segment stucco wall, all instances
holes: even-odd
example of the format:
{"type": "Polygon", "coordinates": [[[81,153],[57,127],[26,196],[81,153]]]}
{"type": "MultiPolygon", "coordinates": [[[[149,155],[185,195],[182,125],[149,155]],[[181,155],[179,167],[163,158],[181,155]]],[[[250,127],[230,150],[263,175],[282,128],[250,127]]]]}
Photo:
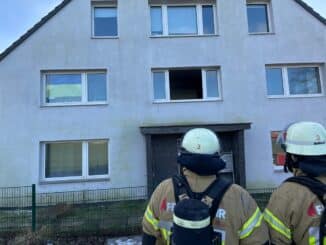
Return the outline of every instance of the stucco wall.
{"type": "MultiPolygon", "coordinates": [[[[252,122],[252,128],[245,133],[246,170],[248,187],[264,187],[278,185],[287,175],[273,170],[270,136],[270,131],[282,129],[290,122],[298,120],[311,120],[320,122],[326,125],[326,101],[325,96],[313,98],[296,98],[268,99],[266,93],[265,64],[282,63],[324,63],[326,59],[326,27],[292,0],[272,0],[273,16],[276,34],[260,35],[248,35],[245,1],[233,0],[217,0],[218,16],[218,36],[204,37],[151,38],[148,0],[120,0],[118,4],[118,17],[119,39],[91,39],[91,13],[90,2],[85,0],[74,0],[4,59],[0,64],[0,186],[20,186],[39,182],[40,152],[39,145],[40,141],[110,138],[110,181],[37,185],[40,191],[57,191],[114,187],[137,186],[146,184],[146,157],[145,140],[139,129],[140,125],[210,123],[229,123],[252,122]],[[169,103],[157,104],[152,103],[152,90],[151,69],[159,67],[183,67],[186,66],[221,66],[222,88],[222,101],[204,102],[169,103]],[[91,69],[93,68],[108,69],[108,105],[94,106],[42,107],[40,101],[41,88],[40,71],[51,69],[91,69]]],[[[326,82],[325,66],[323,67],[324,89],[326,82]]]]}

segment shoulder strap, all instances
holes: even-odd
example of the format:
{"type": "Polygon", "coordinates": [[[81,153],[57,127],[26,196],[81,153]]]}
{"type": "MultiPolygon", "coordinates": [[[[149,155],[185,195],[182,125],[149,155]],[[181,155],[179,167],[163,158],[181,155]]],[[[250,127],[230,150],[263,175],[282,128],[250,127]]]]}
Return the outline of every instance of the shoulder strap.
{"type": "Polygon", "coordinates": [[[206,189],[207,190],[203,193],[213,199],[213,201],[212,205],[210,209],[211,221],[212,222],[215,216],[220,203],[225,193],[232,184],[232,183],[219,177],[206,189]]]}
{"type": "Polygon", "coordinates": [[[193,198],[193,193],[187,181],[183,175],[175,175],[172,177],[174,193],[175,198],[175,202],[178,203],[180,195],[186,194],[187,195],[191,198],[193,198]]]}
{"type": "Polygon", "coordinates": [[[298,176],[294,177],[291,177],[284,181],[287,182],[292,182],[300,184],[306,187],[318,197],[321,202],[325,205],[324,196],[325,193],[326,195],[326,185],[320,181],[314,178],[307,176],[298,176]]]}
{"type": "MultiPolygon", "coordinates": [[[[223,179],[218,177],[200,196],[205,196],[205,195],[209,197],[214,200],[213,201],[211,208],[210,206],[210,212],[211,220],[212,222],[215,216],[219,205],[225,193],[232,183],[223,179]]],[[[177,202],[178,204],[180,195],[186,194],[187,195],[191,198],[197,199],[201,199],[194,195],[197,193],[193,193],[185,177],[181,175],[174,175],[172,179],[173,181],[174,192],[176,204],[177,202]]]]}

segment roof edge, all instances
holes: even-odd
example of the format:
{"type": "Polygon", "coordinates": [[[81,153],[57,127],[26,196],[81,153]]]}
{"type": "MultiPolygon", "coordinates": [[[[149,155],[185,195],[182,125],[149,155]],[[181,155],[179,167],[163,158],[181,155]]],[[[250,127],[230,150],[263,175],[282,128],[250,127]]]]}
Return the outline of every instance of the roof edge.
{"type": "Polygon", "coordinates": [[[326,25],[326,19],[317,12],[310,6],[302,0],[293,0],[296,2],[300,5],[307,11],[316,18],[322,23],[325,25],[326,25]]]}
{"type": "Polygon", "coordinates": [[[34,33],[39,29],[48,21],[54,16],[69,3],[73,0],[64,0],[51,11],[38,22],[24,34],[15,41],[7,48],[1,53],[0,54],[0,62],[7,56],[17,47],[21,44],[27,39],[34,33]]]}
{"type": "MultiPolygon", "coordinates": [[[[39,29],[49,20],[68,4],[73,0],[64,0],[57,6],[38,22],[24,34],[14,42],[0,54],[0,62],[7,56],[17,47],[21,44],[27,39],[35,32],[39,29]]],[[[323,17],[318,13],[311,7],[302,0],[293,0],[296,2],[312,15],[325,25],[326,25],[326,19],[323,17]]]]}

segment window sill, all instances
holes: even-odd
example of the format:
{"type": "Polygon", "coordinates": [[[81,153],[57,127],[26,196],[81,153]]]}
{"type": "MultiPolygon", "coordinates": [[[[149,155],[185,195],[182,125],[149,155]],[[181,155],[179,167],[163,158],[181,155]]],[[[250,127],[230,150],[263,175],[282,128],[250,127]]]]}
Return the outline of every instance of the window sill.
{"type": "Polygon", "coordinates": [[[155,101],[154,99],[153,104],[160,104],[177,103],[185,103],[202,102],[216,102],[223,101],[222,98],[217,98],[215,99],[199,99],[183,100],[166,100],[158,101],[160,100],[155,101]]]}
{"type": "Polygon", "coordinates": [[[150,35],[149,37],[154,39],[165,38],[192,38],[196,37],[194,38],[207,37],[216,37],[220,36],[217,34],[210,34],[200,35],[193,34],[189,35],[150,35]]]}
{"type": "Polygon", "coordinates": [[[43,108],[60,107],[69,107],[86,106],[108,106],[108,102],[97,102],[95,103],[64,103],[48,104],[44,104],[39,107],[43,108]]]}
{"type": "Polygon", "coordinates": [[[266,98],[271,99],[284,99],[299,98],[313,98],[324,97],[324,94],[312,94],[310,95],[287,95],[273,96],[269,96],[266,98]]]}
{"type": "Polygon", "coordinates": [[[248,35],[256,36],[257,35],[275,35],[275,32],[258,32],[256,33],[248,33],[248,35]]]}
{"type": "Polygon", "coordinates": [[[92,36],[91,39],[119,39],[119,36],[92,36]]]}
{"type": "Polygon", "coordinates": [[[74,179],[56,180],[40,180],[39,183],[40,185],[57,184],[73,183],[96,182],[106,181],[110,181],[110,178],[108,177],[100,177],[102,178],[98,178],[82,179],[74,179]]]}

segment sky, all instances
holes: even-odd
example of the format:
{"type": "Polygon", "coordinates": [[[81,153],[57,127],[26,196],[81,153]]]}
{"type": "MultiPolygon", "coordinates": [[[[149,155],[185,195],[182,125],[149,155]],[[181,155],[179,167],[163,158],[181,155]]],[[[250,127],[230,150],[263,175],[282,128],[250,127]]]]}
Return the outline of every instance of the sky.
{"type": "MultiPolygon", "coordinates": [[[[0,0],[1,4],[0,13],[0,53],[4,51],[8,47],[29,29],[36,23],[63,0],[0,0]]],[[[326,0],[303,0],[312,7],[321,15],[326,19],[326,0]]]]}

